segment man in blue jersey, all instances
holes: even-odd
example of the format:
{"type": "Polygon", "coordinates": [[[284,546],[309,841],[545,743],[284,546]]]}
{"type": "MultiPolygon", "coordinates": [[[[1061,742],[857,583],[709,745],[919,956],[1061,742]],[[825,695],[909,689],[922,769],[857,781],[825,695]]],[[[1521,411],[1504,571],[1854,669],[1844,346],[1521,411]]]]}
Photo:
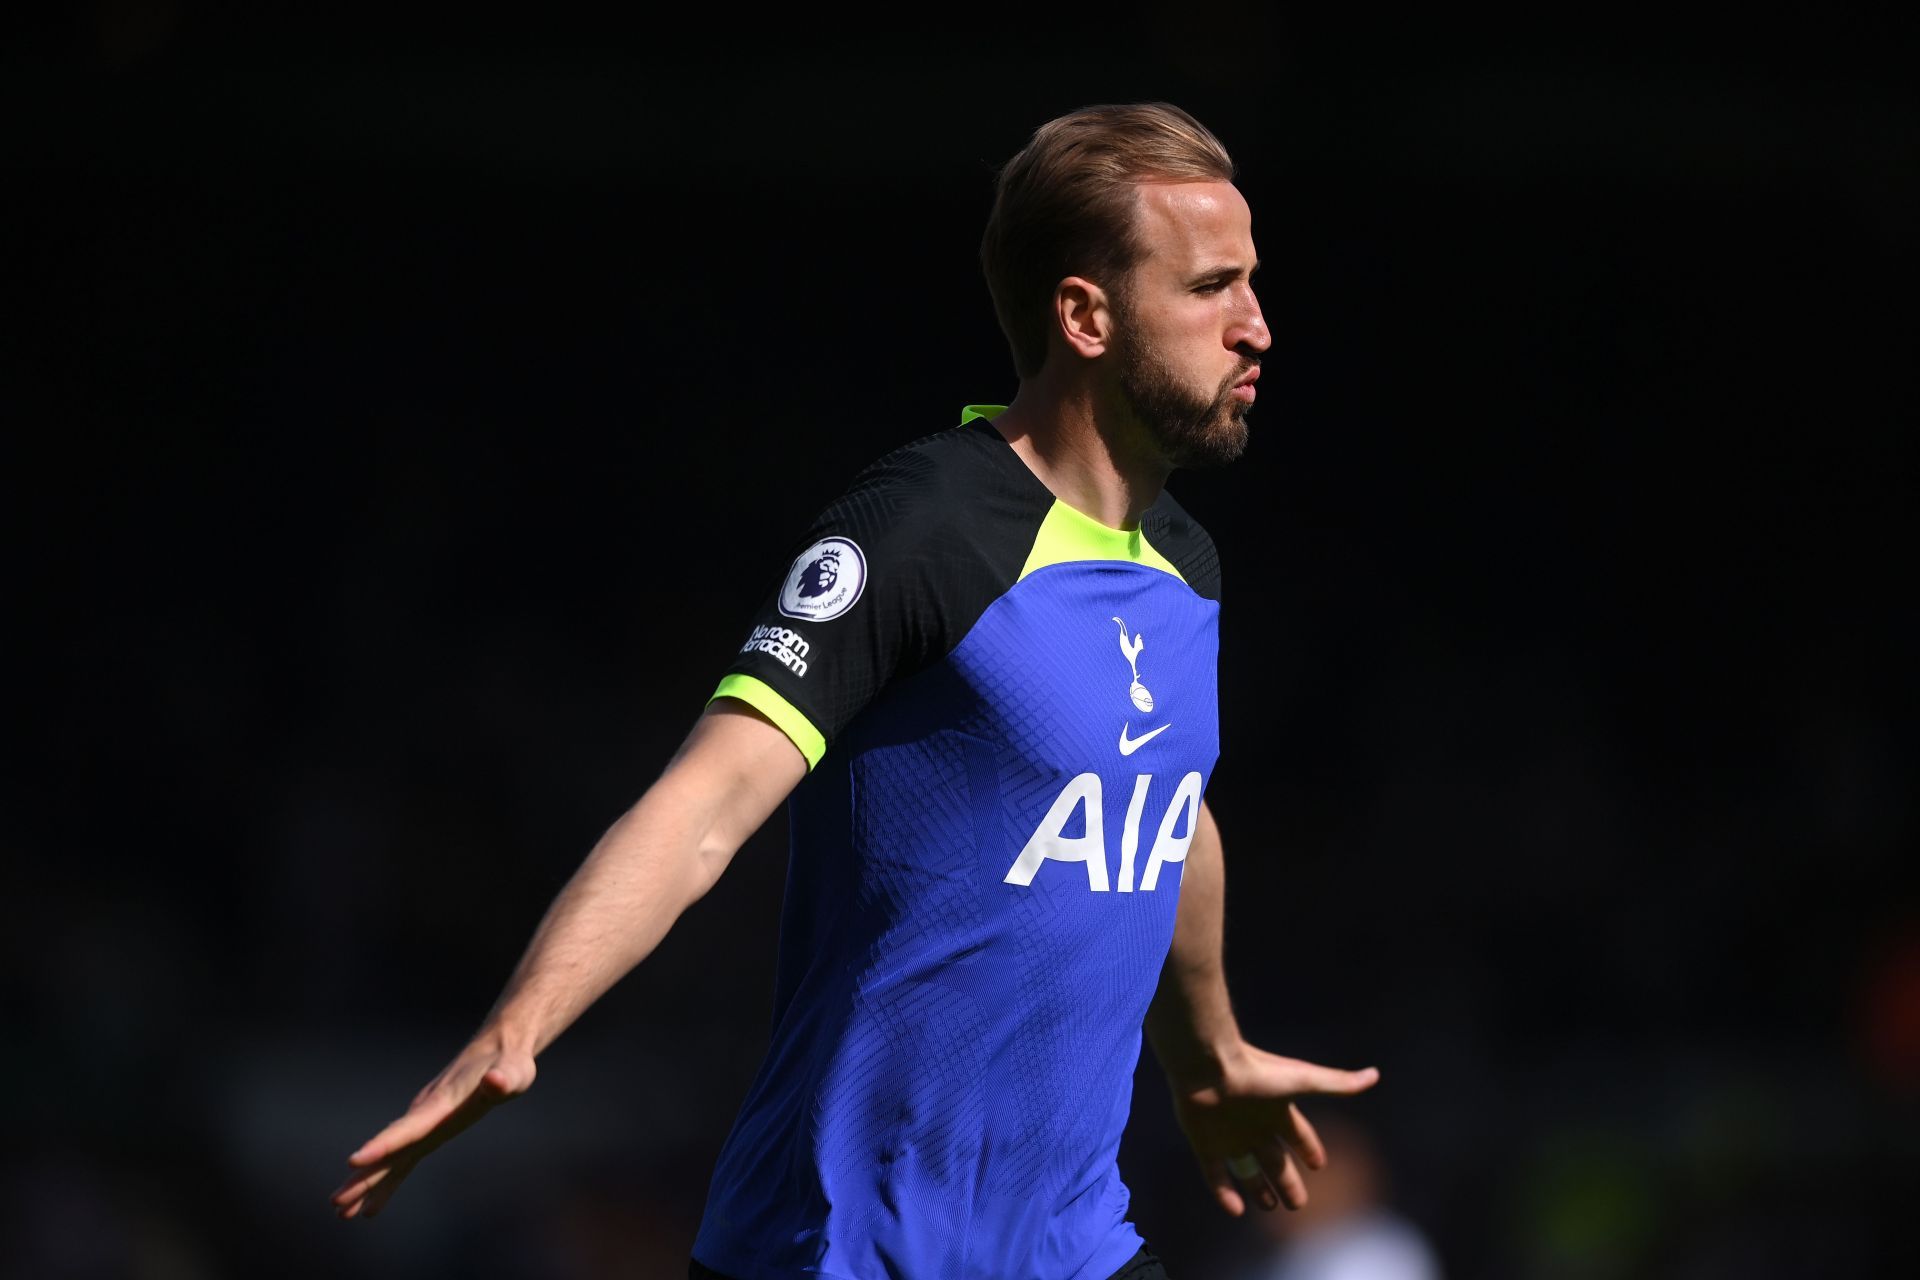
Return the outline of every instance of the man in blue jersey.
{"type": "Polygon", "coordinates": [[[612,826],[553,904],[481,1031],[400,1117],[356,1152],[334,1202],[343,1217],[376,1215],[421,1158],[533,1081],[535,1056],[656,944],[779,803],[790,801],[792,841],[770,1048],[718,1161],[691,1266],[694,1277],[978,1277],[996,1280],[1140,1280],[1165,1274],[1133,1228],[1115,1160],[1144,1028],[1208,1184],[1227,1213],[1306,1202],[1302,1171],[1326,1158],[1296,1099],[1366,1090],[1378,1077],[1281,1058],[1245,1043],[1231,1011],[1221,965],[1222,845],[1202,796],[1217,755],[1218,560],[1209,537],[1163,489],[1172,468],[1228,462],[1242,450],[1268,332],[1254,293],[1250,215],[1222,146],[1184,111],[1150,105],[1087,108],[1047,123],[1003,170],[981,257],[1020,380],[1010,406],[967,406],[959,426],[906,444],[870,467],[807,529],[694,728],[659,780],[612,826]]]}

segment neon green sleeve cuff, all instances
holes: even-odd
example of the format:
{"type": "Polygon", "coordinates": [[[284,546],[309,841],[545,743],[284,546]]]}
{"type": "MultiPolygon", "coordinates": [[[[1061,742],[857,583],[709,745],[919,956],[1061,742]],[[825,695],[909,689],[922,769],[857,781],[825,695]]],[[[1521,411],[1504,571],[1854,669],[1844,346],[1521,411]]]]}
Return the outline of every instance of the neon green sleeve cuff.
{"type": "Polygon", "coordinates": [[[810,772],[824,754],[826,746],[825,738],[810,721],[780,694],[764,682],[752,676],[736,673],[725,676],[708,702],[729,696],[746,703],[762,714],[789,737],[804,756],[810,772]]]}

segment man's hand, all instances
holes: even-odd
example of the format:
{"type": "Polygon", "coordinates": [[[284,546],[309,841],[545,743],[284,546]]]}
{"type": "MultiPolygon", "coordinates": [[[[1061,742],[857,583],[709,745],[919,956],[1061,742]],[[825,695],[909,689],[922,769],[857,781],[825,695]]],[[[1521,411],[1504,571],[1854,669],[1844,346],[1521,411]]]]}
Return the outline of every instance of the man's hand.
{"type": "Polygon", "coordinates": [[[551,906],[480,1033],[414,1100],[408,1111],[348,1157],[352,1173],[330,1198],[343,1219],[377,1216],[416,1164],[500,1104],[522,1093],[535,1081],[535,1058],[591,1004],[652,951],[683,911],[712,887],[738,849],[807,773],[807,760],[788,735],[747,704],[725,696],[710,704],[662,775],[599,841],[551,906]]]}
{"type": "Polygon", "coordinates": [[[498,1105],[520,1095],[533,1083],[536,1072],[533,1056],[522,1049],[507,1049],[496,1036],[484,1035],[471,1044],[413,1099],[408,1111],[359,1148],[347,1159],[352,1172],[331,1197],[339,1218],[375,1217],[416,1165],[429,1154],[473,1124],[498,1105]]]}
{"type": "Polygon", "coordinates": [[[1249,1198],[1266,1211],[1283,1202],[1292,1210],[1306,1205],[1308,1196],[1300,1165],[1318,1170],[1328,1158],[1319,1138],[1294,1101],[1308,1095],[1354,1095],[1372,1087],[1379,1078],[1378,1070],[1346,1071],[1283,1057],[1244,1044],[1222,1060],[1218,1078],[1197,1086],[1171,1085],[1176,1115],[1193,1148],[1203,1176],[1226,1212],[1240,1217],[1249,1198]]]}

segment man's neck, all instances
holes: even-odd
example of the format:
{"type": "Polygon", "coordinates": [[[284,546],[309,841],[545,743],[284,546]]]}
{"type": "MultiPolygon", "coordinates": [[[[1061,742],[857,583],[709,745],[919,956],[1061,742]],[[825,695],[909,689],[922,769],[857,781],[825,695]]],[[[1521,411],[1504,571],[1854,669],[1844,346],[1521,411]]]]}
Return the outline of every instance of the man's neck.
{"type": "Polygon", "coordinates": [[[1059,500],[1111,528],[1132,529],[1161,493],[1171,468],[1149,448],[1136,424],[1120,424],[1111,410],[1105,412],[1085,388],[1059,389],[1036,379],[1023,381],[1011,405],[992,422],[1025,464],[1059,500]]]}

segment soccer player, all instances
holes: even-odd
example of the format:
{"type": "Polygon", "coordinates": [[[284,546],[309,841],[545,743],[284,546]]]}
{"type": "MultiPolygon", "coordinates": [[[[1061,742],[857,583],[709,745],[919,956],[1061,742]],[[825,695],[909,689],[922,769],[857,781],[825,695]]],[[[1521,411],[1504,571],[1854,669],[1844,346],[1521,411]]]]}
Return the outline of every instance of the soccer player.
{"type": "Polygon", "coordinates": [[[1141,1280],[1166,1274],[1133,1228],[1116,1158],[1144,1026],[1205,1179],[1227,1213],[1306,1202],[1302,1172],[1326,1157],[1296,1098],[1364,1091],[1378,1078],[1265,1053],[1240,1036],[1222,974],[1222,840],[1202,795],[1217,756],[1218,557],[1207,534],[1162,487],[1174,467],[1227,463],[1242,451],[1268,331],[1255,295],[1250,212],[1218,140],[1179,108],[1150,104],[1085,108],[1045,124],[1002,171],[981,258],[1020,381],[1010,406],[968,406],[958,426],[896,449],[859,476],[805,534],[707,707],[662,775],[602,838],[552,905],[480,1032],[395,1121],[355,1152],[334,1202],[343,1217],[377,1215],[421,1158],[534,1081],[536,1056],[657,943],[778,804],[789,799],[792,839],[770,1046],[719,1159],[693,1255],[692,1276],[1141,1280]]]}

